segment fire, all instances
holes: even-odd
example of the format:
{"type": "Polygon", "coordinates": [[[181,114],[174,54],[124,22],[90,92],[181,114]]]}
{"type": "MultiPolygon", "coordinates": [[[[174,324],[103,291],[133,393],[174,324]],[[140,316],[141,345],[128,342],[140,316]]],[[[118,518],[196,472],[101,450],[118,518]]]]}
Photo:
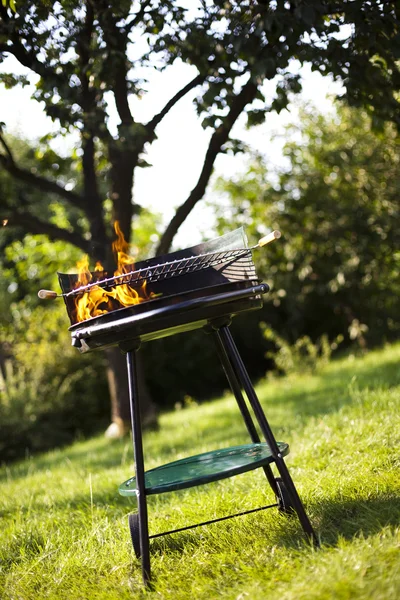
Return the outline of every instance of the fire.
{"type": "MultiPolygon", "coordinates": [[[[155,294],[147,292],[145,280],[140,289],[136,290],[127,283],[121,283],[109,289],[105,289],[97,285],[93,285],[88,292],[84,292],[78,295],[75,301],[76,307],[76,318],[77,322],[81,322],[93,317],[98,316],[119,308],[134,305],[154,298],[155,294]]],[[[128,253],[130,249],[128,244],[124,238],[118,222],[116,220],[114,227],[117,238],[113,243],[113,251],[116,256],[117,268],[114,273],[115,277],[124,275],[134,270],[134,259],[128,253]]],[[[93,282],[93,275],[89,269],[89,261],[86,255],[82,260],[77,263],[78,277],[76,288],[87,285],[93,282]]],[[[94,271],[99,274],[99,279],[102,279],[101,273],[105,271],[101,263],[97,262],[94,271]]],[[[123,278],[118,280],[123,282],[123,278]]]]}

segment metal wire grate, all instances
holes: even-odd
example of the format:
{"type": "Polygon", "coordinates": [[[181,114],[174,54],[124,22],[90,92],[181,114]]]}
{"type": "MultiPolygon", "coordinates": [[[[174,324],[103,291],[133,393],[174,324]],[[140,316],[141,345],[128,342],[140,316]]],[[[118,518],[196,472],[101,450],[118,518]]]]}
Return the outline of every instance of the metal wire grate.
{"type": "Polygon", "coordinates": [[[62,295],[65,297],[74,296],[82,293],[89,292],[93,287],[98,286],[106,289],[124,284],[135,285],[145,281],[149,283],[180,276],[218,266],[225,263],[228,265],[239,259],[246,257],[251,257],[251,248],[242,248],[197,255],[135,270],[120,275],[98,280],[76,288],[62,295]]]}

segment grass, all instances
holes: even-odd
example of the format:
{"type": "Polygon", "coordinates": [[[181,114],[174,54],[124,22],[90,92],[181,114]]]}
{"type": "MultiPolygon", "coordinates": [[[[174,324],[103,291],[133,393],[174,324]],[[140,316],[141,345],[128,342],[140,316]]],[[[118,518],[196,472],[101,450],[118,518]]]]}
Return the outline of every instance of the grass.
{"type": "MultiPolygon", "coordinates": [[[[0,512],[2,519],[0,542],[0,598],[7,599],[108,600],[129,598],[262,600],[275,597],[281,600],[346,599],[397,600],[400,596],[400,490],[399,465],[400,343],[358,358],[349,357],[333,362],[317,375],[304,375],[262,383],[256,388],[276,437],[291,444],[291,454],[286,461],[311,519],[321,539],[321,549],[315,550],[305,542],[297,518],[281,515],[274,509],[153,540],[151,553],[154,587],[150,592],[142,589],[140,565],[132,553],[126,516],[135,506],[117,494],[117,486],[132,475],[132,451],[129,439],[110,443],[101,436],[0,469],[0,512]]],[[[160,430],[145,435],[146,469],[214,448],[249,442],[233,397],[227,396],[219,400],[162,415],[160,430]]],[[[184,491],[149,497],[150,531],[154,533],[266,504],[273,500],[261,469],[222,481],[184,491]]]]}

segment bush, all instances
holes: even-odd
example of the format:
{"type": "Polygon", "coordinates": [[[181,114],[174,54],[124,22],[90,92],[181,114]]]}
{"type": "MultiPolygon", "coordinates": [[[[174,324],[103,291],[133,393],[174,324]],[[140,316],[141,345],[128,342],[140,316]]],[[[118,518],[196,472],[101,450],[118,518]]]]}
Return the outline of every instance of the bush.
{"type": "Polygon", "coordinates": [[[321,115],[312,107],[306,106],[291,133],[292,140],[285,145],[284,152],[288,161],[273,173],[263,157],[254,158],[247,171],[228,180],[219,180],[218,188],[226,199],[216,206],[219,233],[224,233],[236,225],[245,225],[251,245],[271,229],[280,229],[283,235],[279,241],[254,254],[258,275],[272,287],[266,301],[270,306],[270,316],[265,319],[278,334],[293,343],[307,335],[314,342],[326,333],[331,340],[342,333],[348,346],[356,342],[362,349],[398,339],[400,331],[400,266],[399,237],[400,138],[395,127],[388,124],[380,132],[372,129],[368,114],[341,106],[336,114],[321,115]]]}
{"type": "Polygon", "coordinates": [[[330,362],[332,353],[344,339],[342,335],[338,335],[334,341],[330,342],[326,334],[322,335],[314,344],[309,336],[304,336],[298,339],[294,344],[290,344],[270,328],[268,328],[264,322],[261,325],[264,332],[264,337],[275,344],[278,350],[266,352],[267,358],[273,359],[276,368],[287,375],[303,373],[313,373],[330,362]]]}
{"type": "Polygon", "coordinates": [[[5,361],[0,380],[0,417],[2,433],[0,444],[0,461],[15,459],[29,453],[40,451],[71,442],[77,435],[87,435],[105,426],[109,415],[109,397],[105,371],[104,357],[101,353],[82,357],[70,344],[63,305],[41,307],[24,312],[20,303],[20,316],[13,331],[2,329],[2,339],[7,341],[13,355],[5,361]]]}

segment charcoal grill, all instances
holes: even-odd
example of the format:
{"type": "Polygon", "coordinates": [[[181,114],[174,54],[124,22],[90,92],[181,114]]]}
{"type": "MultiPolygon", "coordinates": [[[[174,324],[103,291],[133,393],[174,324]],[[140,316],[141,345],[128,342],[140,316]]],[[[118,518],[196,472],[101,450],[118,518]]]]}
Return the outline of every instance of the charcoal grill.
{"type": "MultiPolygon", "coordinates": [[[[132,543],[136,557],[141,559],[143,581],[146,585],[151,579],[150,552],[150,539],[213,523],[237,516],[275,507],[283,512],[296,514],[307,537],[317,546],[318,541],[284,460],[289,451],[287,443],[276,441],[229,329],[232,318],[240,313],[261,308],[263,295],[269,290],[268,285],[259,281],[244,231],[241,228],[217,239],[184,250],[137,263],[133,269],[116,277],[106,273],[92,273],[93,281],[83,287],[78,285],[78,275],[57,274],[71,324],[70,328],[72,343],[82,353],[117,345],[126,356],[128,372],[135,469],[135,475],[119,486],[119,494],[137,498],[137,512],[130,514],[128,519],[132,543]],[[163,337],[202,328],[214,341],[219,359],[239,408],[252,444],[220,449],[179,460],[145,472],[140,411],[140,392],[137,379],[137,353],[142,343],[163,337]],[[275,503],[173,530],[149,535],[147,496],[196,486],[240,474],[256,468],[262,468],[276,499],[275,503]],[[124,308],[116,306],[114,310],[78,323],[74,297],[90,292],[94,285],[107,289],[125,283],[139,292],[145,279],[147,301],[124,308]],[[261,441],[255,425],[254,416],[265,440],[261,441]],[[273,463],[279,474],[275,477],[272,467],[273,463]]],[[[55,296],[54,292],[42,293],[55,296]]]]}

